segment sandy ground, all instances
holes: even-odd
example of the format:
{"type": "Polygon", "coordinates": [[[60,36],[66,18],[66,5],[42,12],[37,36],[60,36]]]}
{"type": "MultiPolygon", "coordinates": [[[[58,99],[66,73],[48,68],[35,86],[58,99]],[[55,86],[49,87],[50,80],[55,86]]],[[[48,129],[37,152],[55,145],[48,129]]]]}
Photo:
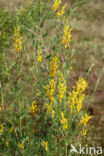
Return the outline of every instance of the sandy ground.
{"type": "Polygon", "coordinates": [[[5,8],[3,7],[7,7],[12,10],[16,9],[18,6],[22,6],[25,5],[26,0],[0,0],[0,7],[5,8]]]}

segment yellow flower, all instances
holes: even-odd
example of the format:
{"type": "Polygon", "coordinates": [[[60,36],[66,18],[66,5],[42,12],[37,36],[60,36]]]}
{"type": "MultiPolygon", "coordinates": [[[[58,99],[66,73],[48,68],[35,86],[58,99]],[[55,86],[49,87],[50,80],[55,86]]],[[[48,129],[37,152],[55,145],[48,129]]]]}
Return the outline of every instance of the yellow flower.
{"type": "Polygon", "coordinates": [[[82,134],[84,136],[86,136],[88,129],[83,129],[82,134]]]}
{"type": "Polygon", "coordinates": [[[47,113],[50,113],[52,109],[52,105],[50,104],[46,104],[47,113]]]}
{"type": "Polygon", "coordinates": [[[69,93],[68,102],[67,102],[70,109],[71,114],[72,113],[75,113],[76,111],[79,112],[80,112],[80,111],[82,108],[82,102],[84,98],[85,95],[81,93],[85,90],[85,89],[87,85],[86,81],[82,78],[78,78],[80,79],[76,82],[76,87],[73,87],[73,89],[72,93],[69,93]]]}
{"type": "Polygon", "coordinates": [[[58,9],[60,4],[61,4],[61,0],[53,0],[53,4],[52,9],[54,12],[58,9]]]}
{"type": "Polygon", "coordinates": [[[45,149],[46,153],[48,150],[48,141],[44,142],[46,141],[42,140],[41,144],[45,149]]]}
{"type": "Polygon", "coordinates": [[[57,63],[57,56],[55,56],[51,58],[49,68],[49,74],[51,77],[55,77],[56,73],[56,70],[58,66],[57,63]]]}
{"type": "Polygon", "coordinates": [[[61,118],[59,119],[61,124],[62,124],[62,129],[65,130],[68,128],[68,122],[66,118],[65,119],[64,114],[65,113],[61,112],[61,118]]]}
{"type": "Polygon", "coordinates": [[[65,5],[61,8],[62,9],[57,12],[57,17],[62,16],[65,12],[65,5]]]}
{"type": "Polygon", "coordinates": [[[72,30],[68,24],[67,23],[64,27],[64,33],[62,43],[63,44],[65,48],[69,48],[70,47],[71,37],[71,32],[72,30]]]}
{"type": "Polygon", "coordinates": [[[20,50],[22,49],[22,40],[21,42],[22,37],[20,35],[20,26],[16,26],[14,29],[14,45],[17,53],[21,51],[20,50]]]}
{"type": "Polygon", "coordinates": [[[83,94],[79,94],[79,97],[77,97],[76,104],[77,102],[76,106],[77,112],[81,112],[80,111],[82,108],[82,102],[84,98],[85,95],[83,94]]]}
{"type": "Polygon", "coordinates": [[[60,102],[61,102],[64,97],[64,95],[66,91],[66,82],[64,78],[63,73],[61,73],[60,71],[59,76],[58,82],[59,80],[58,89],[58,98],[60,102]]]}
{"type": "Polygon", "coordinates": [[[36,101],[33,101],[32,104],[31,109],[31,113],[35,113],[37,109],[36,101]]]}
{"type": "Polygon", "coordinates": [[[8,140],[5,144],[6,147],[8,147],[8,140]]]}
{"type": "Polygon", "coordinates": [[[83,78],[79,78],[79,79],[76,83],[76,90],[78,93],[82,93],[85,89],[87,87],[87,83],[86,82],[83,78]]]}
{"type": "Polygon", "coordinates": [[[76,110],[76,101],[77,93],[74,89],[71,94],[69,91],[69,95],[68,100],[67,102],[71,113],[74,113],[76,110]]]}
{"type": "Polygon", "coordinates": [[[9,134],[12,133],[13,129],[13,127],[11,127],[8,131],[9,134]]]}
{"type": "Polygon", "coordinates": [[[47,113],[51,113],[51,118],[54,118],[55,111],[53,110],[52,109],[52,103],[48,104],[46,104],[47,113]]]}
{"type": "Polygon", "coordinates": [[[51,79],[50,81],[49,79],[49,85],[48,85],[44,87],[46,90],[47,95],[50,100],[53,101],[54,101],[54,96],[53,95],[55,90],[55,86],[56,84],[54,80],[55,79],[51,79]]]}
{"type": "Polygon", "coordinates": [[[37,64],[41,63],[42,59],[41,53],[42,53],[40,49],[40,46],[38,44],[38,53],[37,60],[37,64]]]}
{"type": "Polygon", "coordinates": [[[0,111],[2,111],[2,107],[0,107],[0,111]]]}
{"type": "Polygon", "coordinates": [[[0,124],[0,133],[4,133],[3,132],[5,128],[3,124],[0,124]]]}
{"type": "Polygon", "coordinates": [[[93,116],[88,116],[87,112],[84,117],[83,115],[80,121],[80,124],[84,125],[85,127],[87,123],[92,117],[93,116]]]}
{"type": "Polygon", "coordinates": [[[22,143],[18,143],[18,147],[23,150],[24,148],[24,144],[22,143]]]}
{"type": "Polygon", "coordinates": [[[51,117],[54,118],[55,111],[53,110],[52,109],[52,113],[51,117]]]}
{"type": "Polygon", "coordinates": [[[36,96],[41,96],[41,92],[42,91],[38,90],[37,89],[36,96]]]}

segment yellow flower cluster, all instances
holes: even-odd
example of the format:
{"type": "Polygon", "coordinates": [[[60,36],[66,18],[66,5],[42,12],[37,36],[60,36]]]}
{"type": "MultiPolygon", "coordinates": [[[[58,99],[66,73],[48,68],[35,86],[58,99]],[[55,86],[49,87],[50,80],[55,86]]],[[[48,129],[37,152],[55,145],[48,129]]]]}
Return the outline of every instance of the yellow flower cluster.
{"type": "Polygon", "coordinates": [[[12,127],[8,130],[8,134],[12,133],[14,128],[12,127]]]}
{"type": "Polygon", "coordinates": [[[62,16],[65,12],[65,5],[61,7],[60,11],[59,8],[59,7],[62,2],[60,1],[62,0],[53,0],[53,4],[52,9],[55,13],[57,10],[57,17],[58,17],[62,16]]]}
{"type": "Polygon", "coordinates": [[[18,143],[18,147],[23,150],[24,148],[24,144],[22,143],[18,143]]]}
{"type": "Polygon", "coordinates": [[[63,73],[61,73],[60,71],[59,76],[58,82],[59,80],[58,89],[58,98],[60,102],[61,102],[64,97],[64,95],[66,91],[66,82],[64,78],[63,73]]]}
{"type": "Polygon", "coordinates": [[[84,117],[83,115],[81,121],[80,119],[80,124],[86,126],[86,125],[88,122],[92,117],[93,116],[88,116],[87,112],[84,117]]]}
{"type": "Polygon", "coordinates": [[[4,133],[3,132],[5,128],[3,124],[0,124],[0,133],[4,133]]]}
{"type": "Polygon", "coordinates": [[[86,136],[88,129],[83,129],[82,131],[82,135],[85,136],[86,136]]]}
{"type": "Polygon", "coordinates": [[[2,107],[0,107],[0,111],[2,111],[2,107]]]}
{"type": "Polygon", "coordinates": [[[8,140],[5,144],[6,147],[8,147],[8,140]]]}
{"type": "Polygon", "coordinates": [[[86,82],[83,78],[79,78],[79,79],[76,83],[76,91],[78,96],[77,99],[77,111],[79,112],[82,108],[82,102],[84,98],[85,95],[83,93],[88,84],[86,82]]]}
{"type": "Polygon", "coordinates": [[[43,87],[46,89],[47,98],[48,97],[50,101],[51,102],[46,104],[47,113],[51,113],[51,118],[54,118],[55,111],[53,110],[52,109],[52,105],[55,100],[54,97],[54,93],[56,85],[55,79],[56,71],[57,67],[58,69],[57,59],[58,61],[57,56],[55,56],[51,58],[49,66],[49,74],[51,77],[50,81],[49,79],[49,84],[43,87]]]}
{"type": "Polygon", "coordinates": [[[72,30],[68,24],[67,23],[64,27],[64,33],[62,43],[63,44],[65,48],[69,48],[70,47],[71,37],[71,32],[72,30]]]}
{"type": "Polygon", "coordinates": [[[31,109],[31,113],[35,113],[37,109],[36,101],[33,101],[32,104],[31,109]]]}
{"type": "Polygon", "coordinates": [[[22,40],[21,42],[22,37],[20,35],[20,26],[16,26],[18,27],[15,27],[14,32],[14,45],[17,53],[21,51],[20,50],[22,49],[22,40]]]}
{"type": "Polygon", "coordinates": [[[37,60],[37,64],[41,63],[42,59],[41,53],[43,52],[40,50],[40,46],[38,44],[38,53],[37,60]]]}
{"type": "Polygon", "coordinates": [[[52,110],[52,105],[48,103],[46,105],[47,113],[50,113],[52,110]]]}
{"type": "Polygon", "coordinates": [[[73,113],[75,110],[76,100],[77,94],[73,89],[72,94],[70,91],[69,94],[68,101],[67,102],[71,113],[73,113]]]}
{"type": "Polygon", "coordinates": [[[50,103],[47,103],[46,106],[47,113],[51,113],[51,118],[54,118],[55,111],[53,110],[52,109],[52,103],[48,104],[50,103]]]}
{"type": "Polygon", "coordinates": [[[84,91],[87,85],[86,81],[82,78],[79,78],[78,82],[76,82],[76,91],[79,93],[85,92],[84,91]]]}
{"type": "Polygon", "coordinates": [[[49,74],[51,77],[55,77],[56,73],[57,66],[58,68],[57,61],[58,61],[57,56],[55,56],[51,58],[49,68],[49,74]]]}
{"type": "Polygon", "coordinates": [[[62,129],[65,130],[68,128],[68,122],[66,118],[65,119],[64,114],[65,113],[61,112],[61,118],[59,119],[61,124],[62,124],[62,129]]]}
{"type": "Polygon", "coordinates": [[[61,11],[60,9],[57,13],[57,17],[62,16],[65,12],[65,7],[66,9],[65,4],[63,7],[62,5],[61,11]]]}
{"type": "Polygon", "coordinates": [[[90,116],[86,113],[84,117],[83,115],[80,121],[80,125],[84,126],[83,127],[82,134],[84,136],[86,136],[88,129],[85,128],[85,127],[90,119],[93,117],[91,116],[90,116]]]}
{"type": "Polygon", "coordinates": [[[52,112],[51,118],[54,118],[55,111],[53,109],[52,111],[51,114],[52,112]]]}
{"type": "Polygon", "coordinates": [[[82,108],[82,102],[84,98],[85,95],[82,93],[85,89],[87,85],[86,81],[82,78],[79,78],[78,82],[76,82],[76,90],[74,86],[71,94],[71,92],[69,93],[68,102],[67,102],[70,109],[71,114],[72,113],[75,113],[76,111],[79,112],[80,112],[80,111],[82,108]]]}
{"type": "Polygon", "coordinates": [[[46,153],[48,150],[48,141],[44,142],[46,141],[42,140],[41,144],[45,149],[46,153]]]}
{"type": "Polygon", "coordinates": [[[53,4],[52,9],[54,12],[58,10],[56,9],[58,9],[60,4],[62,3],[61,0],[53,0],[53,4]]]}
{"type": "Polygon", "coordinates": [[[54,96],[53,96],[55,89],[56,84],[54,79],[50,79],[49,81],[49,85],[47,85],[44,87],[46,90],[46,91],[48,98],[52,101],[54,101],[54,96]]]}

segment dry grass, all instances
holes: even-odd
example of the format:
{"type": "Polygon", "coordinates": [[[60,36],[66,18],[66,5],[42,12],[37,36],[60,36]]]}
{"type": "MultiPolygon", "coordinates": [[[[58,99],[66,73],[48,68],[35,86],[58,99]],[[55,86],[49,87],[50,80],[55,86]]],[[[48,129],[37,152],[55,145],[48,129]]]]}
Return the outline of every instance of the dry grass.
{"type": "Polygon", "coordinates": [[[19,6],[23,6],[24,3],[25,5],[24,0],[7,0],[9,1],[5,0],[0,0],[0,6],[4,7],[8,7],[10,10],[14,10],[19,6]]]}

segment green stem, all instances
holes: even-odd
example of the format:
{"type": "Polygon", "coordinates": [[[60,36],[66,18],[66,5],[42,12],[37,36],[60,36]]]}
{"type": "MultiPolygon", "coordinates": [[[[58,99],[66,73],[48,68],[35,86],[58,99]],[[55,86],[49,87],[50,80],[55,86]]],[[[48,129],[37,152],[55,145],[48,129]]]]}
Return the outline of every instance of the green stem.
{"type": "Polygon", "coordinates": [[[67,156],[67,142],[65,143],[66,151],[66,156],[67,156]]]}

